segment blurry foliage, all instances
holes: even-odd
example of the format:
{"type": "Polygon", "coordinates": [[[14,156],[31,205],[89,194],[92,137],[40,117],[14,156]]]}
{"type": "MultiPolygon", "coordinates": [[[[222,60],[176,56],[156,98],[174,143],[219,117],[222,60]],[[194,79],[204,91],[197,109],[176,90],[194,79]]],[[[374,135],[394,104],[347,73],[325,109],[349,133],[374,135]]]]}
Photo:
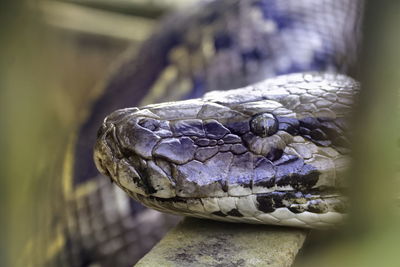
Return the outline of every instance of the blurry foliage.
{"type": "MultiPolygon", "coordinates": [[[[51,228],[53,211],[61,208],[59,178],[64,147],[66,142],[66,137],[69,132],[70,110],[65,108],[70,99],[66,93],[61,90],[58,81],[61,73],[54,56],[59,52],[44,28],[40,26],[33,7],[25,8],[20,1],[9,1],[3,4],[2,9],[13,16],[1,16],[5,26],[1,35],[3,45],[1,51],[1,112],[2,138],[1,158],[2,168],[2,189],[7,193],[5,201],[6,205],[2,218],[6,224],[6,243],[9,259],[13,260],[20,258],[29,238],[40,233],[46,236],[51,228]]],[[[15,263],[8,262],[5,266],[15,266],[15,263]]],[[[45,248],[35,247],[39,251],[45,248]]]]}
{"type": "Polygon", "coordinates": [[[62,220],[64,206],[61,186],[62,165],[68,137],[75,129],[84,115],[88,105],[96,94],[93,90],[97,82],[105,77],[109,63],[129,44],[121,42],[108,43],[106,39],[95,42],[91,39],[65,32],[61,32],[44,25],[36,1],[25,2],[11,0],[2,2],[0,19],[2,27],[1,31],[0,92],[1,110],[0,114],[1,132],[1,178],[0,194],[2,206],[1,224],[2,232],[2,254],[0,266],[17,266],[15,262],[31,255],[36,257],[25,259],[34,266],[41,266],[48,253],[47,247],[54,235],[58,221],[62,220]]]}
{"type": "Polygon", "coordinates": [[[383,1],[371,1],[366,2],[364,29],[363,48],[360,58],[360,72],[359,77],[362,87],[360,98],[353,123],[355,130],[353,141],[354,162],[348,178],[352,184],[349,193],[351,201],[350,226],[330,235],[325,235],[324,246],[316,248],[300,260],[299,266],[400,266],[400,256],[398,252],[400,236],[400,224],[398,199],[400,191],[399,185],[400,139],[400,62],[400,36],[398,30],[400,26],[400,2],[391,0],[383,1]]]}

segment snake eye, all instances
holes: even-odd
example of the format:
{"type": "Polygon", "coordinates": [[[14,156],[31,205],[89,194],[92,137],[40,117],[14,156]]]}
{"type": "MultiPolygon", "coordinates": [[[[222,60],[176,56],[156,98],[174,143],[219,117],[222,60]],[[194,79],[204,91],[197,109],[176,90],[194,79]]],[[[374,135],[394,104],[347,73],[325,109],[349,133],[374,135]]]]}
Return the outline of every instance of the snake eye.
{"type": "Polygon", "coordinates": [[[251,131],[256,135],[261,137],[265,137],[270,136],[277,132],[278,128],[278,123],[276,119],[272,114],[268,113],[263,113],[254,116],[251,121],[250,124],[251,131]]]}

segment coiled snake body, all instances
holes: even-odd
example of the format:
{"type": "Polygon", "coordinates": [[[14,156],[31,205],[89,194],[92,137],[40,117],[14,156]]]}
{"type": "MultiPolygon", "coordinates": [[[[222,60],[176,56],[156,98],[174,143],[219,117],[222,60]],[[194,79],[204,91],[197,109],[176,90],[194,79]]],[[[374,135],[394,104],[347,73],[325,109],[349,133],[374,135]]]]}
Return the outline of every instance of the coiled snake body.
{"type": "Polygon", "coordinates": [[[340,192],[346,187],[341,175],[347,166],[349,149],[345,116],[350,113],[353,99],[358,89],[358,83],[345,75],[356,61],[361,13],[361,1],[347,0],[222,0],[206,1],[195,8],[187,9],[167,20],[159,30],[147,41],[134,60],[125,61],[107,82],[103,96],[94,104],[89,117],[80,130],[75,151],[74,181],[78,184],[96,177],[96,169],[90,160],[97,130],[106,115],[119,108],[126,108],[112,113],[106,118],[98,134],[94,155],[97,167],[132,197],[155,209],[180,214],[220,220],[308,227],[325,227],[340,222],[346,206],[345,198],[340,192]],[[190,99],[180,102],[149,105],[153,103],[190,99]],[[127,108],[131,106],[145,106],[141,108],[127,108]]]}

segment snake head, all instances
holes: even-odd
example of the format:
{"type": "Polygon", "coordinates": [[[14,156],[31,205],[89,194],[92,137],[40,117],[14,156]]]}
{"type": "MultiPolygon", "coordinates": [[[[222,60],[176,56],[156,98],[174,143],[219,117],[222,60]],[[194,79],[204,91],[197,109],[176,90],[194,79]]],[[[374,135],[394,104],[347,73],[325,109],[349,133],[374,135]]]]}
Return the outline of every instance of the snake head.
{"type": "Polygon", "coordinates": [[[351,107],[350,102],[356,91],[357,84],[340,76],[342,82],[337,86],[332,83],[338,80],[334,75],[319,76],[311,82],[301,75],[288,75],[289,84],[274,80],[264,82],[252,87],[208,94],[205,98],[151,105],[140,108],[130,108],[116,111],[106,118],[99,132],[94,154],[96,165],[101,172],[109,176],[131,196],[154,208],[182,214],[196,214],[200,216],[213,213],[217,216],[245,217],[247,211],[239,206],[251,203],[253,216],[261,213],[272,213],[283,208],[297,214],[308,212],[327,213],[343,210],[343,202],[338,191],[346,185],[342,178],[349,161],[349,146],[345,116],[351,107]],[[191,212],[187,204],[191,200],[199,210],[191,212]],[[217,201],[217,207],[211,205],[211,201],[217,201]],[[239,200],[245,201],[239,205],[239,200]]]}

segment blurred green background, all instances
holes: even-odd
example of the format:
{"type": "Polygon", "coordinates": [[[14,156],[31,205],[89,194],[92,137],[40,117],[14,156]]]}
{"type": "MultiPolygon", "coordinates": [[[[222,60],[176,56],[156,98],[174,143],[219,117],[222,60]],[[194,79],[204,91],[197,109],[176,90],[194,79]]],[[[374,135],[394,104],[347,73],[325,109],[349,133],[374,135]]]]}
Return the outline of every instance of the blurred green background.
{"type": "MultiPolygon", "coordinates": [[[[150,33],[160,16],[191,2],[178,0],[162,1],[119,0],[111,1],[94,0],[86,1],[19,1],[7,0],[2,2],[0,14],[1,28],[0,72],[1,130],[1,211],[1,266],[43,266],[46,259],[52,256],[48,248],[50,239],[53,247],[57,247],[57,222],[63,209],[62,188],[62,166],[69,135],[74,132],[87,111],[90,104],[99,93],[100,84],[117,57],[129,47],[137,47],[150,33]],[[31,239],[40,240],[33,244],[31,239]]],[[[299,257],[298,266],[400,266],[400,234],[398,209],[400,141],[400,33],[400,1],[368,1],[365,15],[363,48],[358,76],[363,84],[361,98],[354,121],[356,131],[354,139],[355,160],[349,176],[352,186],[349,194],[353,197],[351,222],[347,228],[333,234],[319,233],[304,250],[299,257]]]]}

